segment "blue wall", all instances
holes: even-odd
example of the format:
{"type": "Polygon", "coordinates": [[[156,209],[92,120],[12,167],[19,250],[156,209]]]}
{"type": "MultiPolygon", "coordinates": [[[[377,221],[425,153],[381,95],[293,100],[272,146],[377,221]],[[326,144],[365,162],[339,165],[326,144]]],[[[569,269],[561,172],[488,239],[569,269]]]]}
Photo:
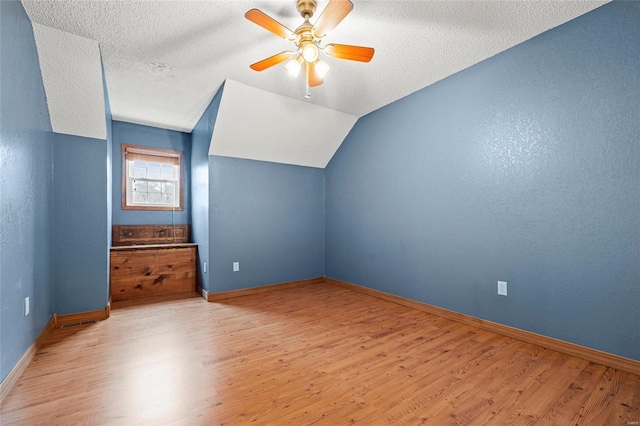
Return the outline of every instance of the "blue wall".
{"type": "Polygon", "coordinates": [[[113,224],[191,224],[191,213],[190,209],[191,203],[190,180],[191,164],[191,135],[187,133],[118,121],[113,121],[112,128],[113,147],[112,160],[113,197],[112,201],[113,213],[113,224]],[[184,197],[184,211],[176,211],[122,210],[122,164],[121,147],[122,143],[158,148],[182,151],[184,156],[183,187],[185,192],[184,197]]]}
{"type": "Polygon", "coordinates": [[[210,267],[209,252],[209,159],[208,153],[212,135],[224,87],[224,83],[211,101],[192,131],[191,172],[191,190],[192,200],[191,207],[192,239],[198,246],[198,276],[197,285],[208,291],[209,287],[209,268],[205,273],[204,262],[210,267]]]}
{"type": "Polygon", "coordinates": [[[320,169],[217,156],[211,156],[209,164],[210,200],[210,254],[211,262],[210,291],[217,292],[324,276],[324,171],[320,169]],[[240,272],[232,272],[233,261],[240,261],[240,272]]]}
{"type": "Polygon", "coordinates": [[[0,1],[0,151],[0,379],[3,380],[24,354],[52,317],[53,310],[52,221],[53,197],[53,179],[52,132],[31,23],[19,1],[0,1]],[[31,313],[28,317],[23,316],[24,297],[30,297],[31,313]]]}
{"type": "Polygon", "coordinates": [[[639,360],[640,356],[640,109],[640,2],[613,2],[422,90],[360,119],[326,169],[327,276],[366,286],[463,313],[639,360]],[[508,297],[497,296],[497,280],[508,281],[508,297]]]}
{"type": "Polygon", "coordinates": [[[108,234],[105,229],[108,223],[107,192],[107,140],[88,138],[54,133],[54,161],[55,169],[54,180],[55,208],[53,212],[55,236],[54,249],[55,312],[59,315],[104,309],[108,301],[108,234]]]}
{"type": "MultiPolygon", "coordinates": [[[[112,211],[113,187],[112,169],[113,159],[112,114],[110,107],[110,102],[108,93],[108,89],[104,72],[104,66],[102,60],[102,52],[101,55],[101,68],[104,100],[105,106],[105,119],[107,139],[106,140],[107,144],[106,148],[107,160],[106,170],[107,184],[107,222],[106,226],[107,230],[107,248],[110,248],[112,244],[112,211]]],[[[110,252],[107,250],[107,262],[110,263],[110,252]]],[[[108,267],[108,275],[107,279],[109,279],[110,267],[108,267]]]]}

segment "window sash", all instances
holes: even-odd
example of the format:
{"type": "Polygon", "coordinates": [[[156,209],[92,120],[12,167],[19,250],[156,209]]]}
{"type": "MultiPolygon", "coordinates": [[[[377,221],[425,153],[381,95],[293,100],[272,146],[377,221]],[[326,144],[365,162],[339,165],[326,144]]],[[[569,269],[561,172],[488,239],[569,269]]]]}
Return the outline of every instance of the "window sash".
{"type": "Polygon", "coordinates": [[[181,198],[179,181],[180,171],[179,167],[174,166],[174,179],[151,178],[145,177],[135,177],[133,172],[134,162],[126,160],[127,176],[126,189],[127,193],[126,202],[128,207],[152,207],[156,206],[161,207],[179,207],[180,198],[181,198]],[[159,191],[150,190],[148,186],[146,191],[136,191],[134,182],[147,182],[147,186],[151,183],[158,183],[160,187],[159,191]],[[148,201],[136,201],[135,192],[143,192],[148,194],[144,197],[148,201]],[[152,193],[155,194],[160,194],[159,201],[154,202],[149,200],[152,193]],[[163,202],[166,199],[165,194],[171,194],[173,199],[173,203],[163,202]],[[165,191],[166,186],[165,183],[169,183],[173,185],[173,191],[169,192],[165,191]]]}

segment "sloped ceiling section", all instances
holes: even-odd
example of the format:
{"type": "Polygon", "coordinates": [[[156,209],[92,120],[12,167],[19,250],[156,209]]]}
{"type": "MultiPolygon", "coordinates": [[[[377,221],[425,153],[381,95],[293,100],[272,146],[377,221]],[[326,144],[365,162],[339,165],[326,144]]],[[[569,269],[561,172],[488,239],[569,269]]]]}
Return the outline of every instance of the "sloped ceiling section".
{"type": "MultiPolygon", "coordinates": [[[[227,81],[210,148],[210,154],[324,168],[358,118],[364,115],[608,2],[604,0],[550,1],[529,0],[507,1],[384,1],[354,0],[354,10],[320,44],[339,43],[373,46],[377,52],[369,64],[325,58],[332,68],[323,85],[312,89],[311,99],[303,101],[304,81],[289,77],[280,65],[258,73],[251,70],[248,65],[294,46],[245,19],[244,12],[256,7],[293,29],[302,23],[295,9],[295,0],[278,1],[260,0],[174,1],[22,0],[34,27],[52,125],[54,132],[105,139],[100,53],[108,86],[113,119],[164,128],[190,132],[218,88],[227,81]]],[[[318,0],[318,13],[311,19],[314,23],[329,0],[318,0]]]]}
{"type": "Polygon", "coordinates": [[[255,88],[230,80],[226,80],[214,131],[213,131],[209,154],[223,156],[321,168],[326,166],[357,120],[355,116],[255,88]]]}
{"type": "MultiPolygon", "coordinates": [[[[260,89],[297,99],[303,99],[304,87],[302,76],[292,80],[280,65],[261,72],[252,71],[248,65],[274,54],[294,48],[293,44],[274,35],[244,18],[245,11],[258,8],[293,30],[303,22],[296,10],[296,0],[254,0],[178,1],[22,0],[32,22],[98,41],[101,46],[113,117],[118,120],[190,132],[210,100],[226,78],[260,89]]],[[[353,0],[354,9],[321,43],[339,43],[371,46],[377,49],[373,60],[366,64],[322,56],[332,68],[323,85],[312,89],[312,97],[306,102],[359,117],[602,5],[609,0],[544,1],[536,0],[499,1],[407,1],[353,0]]],[[[315,23],[329,0],[318,0],[318,10],[310,22],[315,23]]],[[[74,60],[84,61],[82,55],[74,60]]]]}
{"type": "Polygon", "coordinates": [[[33,27],[52,128],[55,133],[102,139],[106,139],[106,132],[104,98],[99,42],[35,23],[33,27]]]}

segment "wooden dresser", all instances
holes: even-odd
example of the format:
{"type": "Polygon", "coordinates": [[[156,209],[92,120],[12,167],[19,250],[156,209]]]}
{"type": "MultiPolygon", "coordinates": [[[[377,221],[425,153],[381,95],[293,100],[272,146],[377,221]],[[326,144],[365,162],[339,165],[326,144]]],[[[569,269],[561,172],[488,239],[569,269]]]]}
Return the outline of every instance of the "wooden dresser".
{"type": "Polygon", "coordinates": [[[110,253],[111,288],[110,293],[112,302],[142,298],[173,293],[195,291],[196,281],[197,245],[189,242],[189,225],[113,225],[113,246],[110,253]]]}

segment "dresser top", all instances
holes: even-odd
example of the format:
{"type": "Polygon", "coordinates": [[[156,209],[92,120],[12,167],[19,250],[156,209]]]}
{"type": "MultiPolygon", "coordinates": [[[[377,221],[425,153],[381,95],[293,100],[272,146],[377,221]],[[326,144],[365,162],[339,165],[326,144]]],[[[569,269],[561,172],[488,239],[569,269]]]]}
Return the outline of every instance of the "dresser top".
{"type": "Polygon", "coordinates": [[[168,244],[144,244],[124,246],[115,246],[110,249],[112,252],[117,251],[146,250],[151,249],[161,249],[182,248],[195,247],[198,245],[194,243],[172,243],[168,244]]]}

